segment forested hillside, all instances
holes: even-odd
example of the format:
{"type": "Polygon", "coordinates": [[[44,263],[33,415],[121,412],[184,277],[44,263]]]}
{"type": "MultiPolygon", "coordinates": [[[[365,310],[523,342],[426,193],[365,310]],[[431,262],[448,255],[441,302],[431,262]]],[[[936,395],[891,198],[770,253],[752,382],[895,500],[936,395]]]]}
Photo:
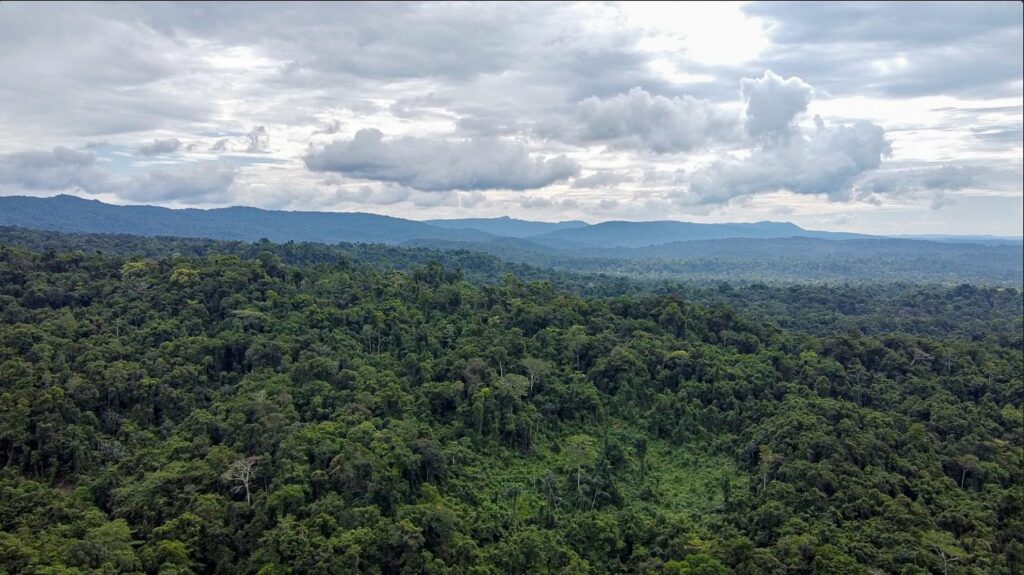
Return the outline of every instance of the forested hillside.
{"type": "Polygon", "coordinates": [[[975,283],[1020,286],[1024,277],[1024,247],[1020,244],[947,243],[902,239],[880,238],[849,240],[834,240],[805,237],[755,239],[741,238],[675,242],[639,248],[603,248],[573,244],[545,243],[532,239],[494,239],[482,242],[433,239],[410,240],[409,245],[447,250],[458,249],[487,253],[507,261],[577,273],[606,273],[638,278],[699,281],[724,280],[743,283],[770,282],[803,283],[840,282],[866,284],[882,282],[945,283],[975,283]]]}
{"type": "Polygon", "coordinates": [[[478,285],[495,285],[509,273],[523,281],[545,281],[557,289],[588,297],[651,295],[673,295],[708,307],[727,306],[741,311],[748,317],[766,321],[783,328],[816,335],[832,335],[854,330],[869,334],[898,332],[944,338],[983,339],[987,337],[1015,338],[1024,331],[1024,296],[1019,289],[1022,283],[1007,288],[959,283],[953,285],[879,282],[833,283],[823,281],[797,284],[786,282],[731,283],[689,277],[672,280],[596,273],[576,273],[504,261],[492,255],[466,250],[445,250],[372,244],[272,243],[160,237],[156,238],[123,234],[71,234],[0,226],[0,244],[25,247],[31,251],[100,253],[141,258],[176,256],[203,258],[216,254],[237,256],[246,260],[260,258],[265,251],[289,265],[300,267],[338,263],[370,265],[381,271],[406,271],[435,262],[465,280],[478,285]]]}
{"type": "Polygon", "coordinates": [[[239,242],[261,241],[372,244],[491,254],[506,262],[573,273],[618,275],[633,279],[706,282],[724,280],[736,283],[782,282],[789,283],[857,283],[900,282],[952,284],[967,283],[1020,287],[1024,280],[1024,247],[1019,238],[967,237],[959,244],[954,237],[937,237],[941,242],[807,230],[790,223],[700,224],[689,222],[604,222],[593,226],[576,220],[558,223],[532,222],[507,218],[415,221],[363,213],[295,212],[239,207],[206,210],[114,205],[63,195],[50,198],[0,197],[0,226],[78,233],[102,233],[171,236],[239,242]]]}
{"type": "MultiPolygon", "coordinates": [[[[859,307],[905,305],[911,292],[876,298],[868,287],[849,296],[846,317],[873,317],[868,334],[834,320],[783,328],[777,319],[729,304],[732,288],[699,288],[700,299],[672,287],[628,283],[615,297],[583,297],[545,281],[527,283],[510,273],[491,281],[469,281],[468,272],[425,260],[395,271],[365,258],[267,243],[235,246],[236,255],[208,243],[190,254],[172,240],[147,239],[148,255],[125,248],[102,254],[82,238],[60,237],[61,250],[0,245],[0,572],[13,573],[825,573],[1012,574],[1024,568],[1023,343],[1013,318],[982,334],[989,312],[1019,308],[1019,292],[969,286],[929,289],[950,299],[927,310],[976,318],[963,332],[945,332],[937,322],[907,330],[859,307]],[[284,254],[322,254],[292,262],[284,254]]],[[[841,287],[792,293],[794,298],[845,297],[841,287]]],[[[762,286],[765,309],[784,307],[777,288],[762,286]]]]}

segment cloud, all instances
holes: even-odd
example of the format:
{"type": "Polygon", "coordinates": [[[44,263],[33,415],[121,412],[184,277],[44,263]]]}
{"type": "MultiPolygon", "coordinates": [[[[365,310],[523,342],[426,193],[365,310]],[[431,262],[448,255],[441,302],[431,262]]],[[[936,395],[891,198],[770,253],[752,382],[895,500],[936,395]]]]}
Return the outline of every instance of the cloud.
{"type": "Polygon", "coordinates": [[[118,182],[114,187],[116,192],[120,197],[137,201],[152,201],[219,202],[225,200],[236,175],[236,168],[225,162],[205,162],[194,164],[179,164],[172,168],[155,170],[145,175],[118,182]]]}
{"type": "Polygon", "coordinates": [[[642,181],[645,185],[666,186],[670,186],[677,187],[683,185],[687,182],[687,171],[681,168],[678,168],[672,171],[655,169],[647,170],[643,173],[642,181]]]}
{"type": "Polygon", "coordinates": [[[182,142],[176,138],[168,139],[155,139],[150,143],[139,146],[136,150],[137,155],[150,156],[172,153],[178,151],[182,146],[182,142]]]}
{"type": "Polygon", "coordinates": [[[77,151],[64,147],[57,147],[50,151],[24,151],[0,156],[0,186],[33,191],[57,191],[77,189],[90,194],[112,194],[120,198],[141,201],[216,201],[224,199],[234,179],[236,168],[226,162],[208,162],[196,164],[177,164],[173,167],[157,169],[140,176],[116,178],[98,168],[95,156],[90,152],[77,151]]]}
{"type": "Polygon", "coordinates": [[[72,5],[40,7],[5,3],[0,18],[0,68],[5,72],[0,81],[0,96],[12,127],[34,133],[48,132],[65,137],[116,134],[182,127],[205,119],[217,109],[198,80],[204,79],[187,71],[201,69],[199,58],[186,43],[156,32],[138,17],[138,9],[128,6],[72,5]]]}
{"type": "Polygon", "coordinates": [[[340,189],[335,193],[338,200],[351,203],[379,205],[389,205],[408,200],[412,196],[412,191],[408,188],[403,186],[391,184],[374,187],[364,185],[354,190],[340,189]]]}
{"type": "Polygon", "coordinates": [[[440,97],[432,92],[423,96],[403,97],[392,102],[388,109],[392,116],[404,119],[414,119],[426,117],[432,115],[436,115],[439,110],[442,110],[452,102],[448,98],[440,97]]]}
{"type": "Polygon", "coordinates": [[[1021,7],[1010,4],[987,3],[979,5],[933,2],[920,5],[906,5],[879,3],[827,3],[808,5],[798,1],[745,5],[743,11],[770,20],[776,25],[771,30],[772,41],[779,43],[810,43],[814,44],[830,42],[899,42],[914,46],[929,47],[946,46],[952,41],[983,38],[994,31],[1020,28],[1021,7]]]}
{"type": "Polygon", "coordinates": [[[486,203],[487,199],[485,195],[478,191],[471,191],[467,192],[458,192],[459,206],[463,208],[473,207],[482,203],[486,203]]]}
{"type": "Polygon", "coordinates": [[[564,180],[578,173],[578,165],[562,155],[549,159],[531,156],[521,143],[491,138],[452,141],[407,137],[384,140],[383,133],[376,129],[364,129],[357,132],[351,141],[339,140],[310,152],[303,158],[307,167],[314,172],[336,172],[355,178],[393,182],[424,191],[471,190],[493,190],[500,189],[521,190],[541,188],[558,181],[564,180]]]}
{"type": "Polygon", "coordinates": [[[576,105],[576,126],[557,126],[546,129],[548,134],[562,130],[575,132],[575,140],[582,143],[604,143],[612,148],[655,152],[659,154],[700,150],[715,144],[737,145],[741,139],[740,124],[751,138],[756,140],[789,138],[797,117],[806,111],[813,94],[813,88],[801,79],[795,77],[784,79],[768,69],[759,78],[742,78],[741,94],[745,109],[742,119],[721,105],[687,95],[670,97],[654,95],[637,86],[626,93],[605,98],[589,97],[576,105]]]}
{"type": "Polygon", "coordinates": [[[522,119],[509,114],[507,110],[499,110],[489,111],[477,110],[471,115],[460,117],[456,122],[456,126],[460,132],[472,136],[484,136],[488,137],[509,136],[527,131],[522,119]]]}
{"type": "Polygon", "coordinates": [[[266,152],[269,147],[270,136],[265,126],[260,125],[254,127],[246,136],[248,143],[246,151],[251,153],[266,152]]]}
{"type": "Polygon", "coordinates": [[[588,176],[577,177],[573,179],[571,187],[575,189],[611,188],[623,182],[629,181],[628,175],[609,170],[604,171],[597,171],[588,176]]]}
{"type": "Polygon", "coordinates": [[[912,163],[884,168],[869,174],[859,180],[853,187],[852,194],[855,198],[879,203],[884,197],[899,197],[917,200],[929,199],[936,208],[954,203],[958,192],[972,189],[974,194],[1020,198],[1022,175],[1021,165],[961,162],[940,164],[930,163],[912,163]]]}
{"type": "Polygon", "coordinates": [[[519,202],[520,206],[527,209],[546,209],[551,208],[556,204],[551,200],[546,198],[540,197],[523,196],[519,202]]]}
{"type": "Polygon", "coordinates": [[[934,193],[929,204],[932,210],[937,210],[947,206],[956,204],[956,198],[944,191],[939,190],[934,193]]]}
{"type": "Polygon", "coordinates": [[[684,203],[703,204],[724,203],[738,196],[786,190],[800,194],[823,194],[836,201],[851,199],[851,184],[864,173],[878,168],[883,158],[891,155],[891,148],[881,127],[866,121],[859,121],[852,124],[833,127],[820,126],[810,134],[795,133],[787,142],[768,145],[754,150],[748,158],[723,157],[693,174],[688,194],[679,199],[684,203]]]}
{"type": "MultiPolygon", "coordinates": [[[[363,200],[390,213],[416,217],[415,203],[438,202],[437,217],[478,197],[436,188],[503,186],[533,189],[550,180],[568,183],[533,194],[554,200],[553,210],[587,213],[616,184],[622,214],[633,209],[630,194],[640,189],[689,202],[734,197],[731,182],[746,190],[791,186],[823,190],[831,198],[873,201],[873,197],[932,198],[925,174],[886,175],[910,169],[905,162],[955,163],[951,156],[990,165],[1020,164],[1021,14],[1020,3],[788,3],[725,4],[726,21],[752,24],[757,32],[739,44],[708,19],[677,26],[689,10],[650,9],[644,25],[632,19],[633,8],[612,4],[365,3],[339,10],[319,5],[209,3],[7,4],[0,11],[0,151],[27,150],[45,165],[35,175],[19,168],[25,157],[1,156],[5,187],[26,189],[79,188],[110,195],[144,169],[145,157],[125,158],[118,146],[178,138],[183,153],[191,141],[240,167],[229,189],[257,206],[285,196],[292,207],[331,206],[333,190],[368,183],[375,191],[363,200]],[[900,157],[871,168],[826,139],[837,127],[815,129],[807,117],[815,113],[851,129],[859,116],[886,128],[900,157]],[[364,165],[353,165],[352,132],[373,125],[389,134],[364,165]],[[56,159],[51,146],[59,143],[82,152],[88,140],[110,140],[110,146],[93,148],[95,164],[56,159]],[[756,43],[761,47],[740,58],[720,58],[692,49],[697,34],[729,53],[734,45],[756,43]],[[337,174],[337,184],[319,187],[308,162],[337,174]],[[294,160],[311,139],[318,148],[340,138],[343,142],[308,152],[306,164],[294,160]],[[500,149],[494,166],[482,151],[490,143],[500,149]],[[390,203],[403,187],[410,199],[390,203]],[[835,100],[808,104],[812,84],[814,97],[835,100]],[[327,161],[328,148],[339,154],[340,162],[327,161]],[[416,135],[407,146],[400,134],[416,135]],[[354,182],[341,174],[373,180],[354,182]]],[[[974,184],[945,191],[963,209],[984,194],[1020,197],[1020,177],[971,170],[974,184]]],[[[519,211],[522,194],[486,194],[496,213],[519,211]]],[[[662,218],[705,208],[671,205],[672,213],[648,211],[662,218]]],[[[880,210],[857,221],[864,226],[888,217],[880,210]]],[[[988,213],[994,221],[1008,221],[1001,207],[988,213]]]]}
{"type": "Polygon", "coordinates": [[[1006,147],[1019,146],[1024,140],[1024,125],[1018,124],[1012,125],[974,127],[969,128],[974,138],[980,141],[984,146],[996,149],[1006,149],[1006,147]]]}
{"type": "Polygon", "coordinates": [[[473,207],[485,201],[485,195],[478,191],[462,192],[456,191],[434,192],[421,192],[415,191],[410,199],[413,206],[417,208],[434,208],[439,207],[462,208],[468,208],[473,207]]]}
{"type": "Polygon", "coordinates": [[[824,195],[832,201],[849,201],[858,198],[877,202],[876,191],[866,196],[860,192],[859,182],[882,165],[882,160],[893,153],[882,126],[863,120],[829,127],[819,115],[814,117],[814,128],[806,131],[797,126],[796,119],[806,111],[814,93],[810,85],[796,77],[785,79],[769,70],[757,78],[742,78],[741,95],[745,104],[744,127],[753,147],[744,155],[726,154],[693,172],[684,193],[675,193],[677,203],[688,206],[725,204],[738,197],[783,191],[799,194],[824,195]]]}
{"type": "Polygon", "coordinates": [[[752,63],[756,68],[783,70],[806,79],[831,93],[907,97],[942,94],[963,96],[998,97],[1019,97],[1022,72],[1021,46],[1024,41],[1024,30],[1021,26],[1022,8],[1019,2],[958,3],[952,2],[817,2],[764,2],[744,4],[742,11],[765,20],[771,45],[762,57],[752,63]]]}
{"type": "Polygon", "coordinates": [[[578,103],[576,113],[580,127],[579,139],[584,142],[604,143],[614,148],[645,150],[662,153],[687,151],[703,147],[713,140],[731,139],[736,126],[736,117],[723,111],[712,103],[685,95],[681,97],[668,97],[651,94],[638,86],[625,94],[620,94],[607,98],[590,97],[578,103]]]}
{"type": "Polygon", "coordinates": [[[741,83],[741,94],[746,106],[745,111],[745,128],[747,133],[754,138],[789,138],[794,120],[800,114],[806,111],[811,100],[813,91],[810,85],[796,77],[784,79],[769,70],[760,78],[742,78],[741,83]]]}
{"type": "Polygon", "coordinates": [[[983,169],[949,165],[945,165],[937,167],[897,169],[880,172],[860,184],[861,191],[878,194],[895,195],[924,190],[958,190],[977,185],[980,181],[979,177],[984,171],[983,169]]]}
{"type": "Polygon", "coordinates": [[[332,119],[322,128],[318,129],[313,132],[313,135],[323,134],[326,135],[331,135],[337,133],[341,128],[341,122],[336,119],[332,119]]]}
{"type": "Polygon", "coordinates": [[[76,188],[91,190],[103,187],[107,179],[103,172],[96,168],[96,157],[90,152],[84,152],[58,146],[49,151],[26,151],[0,155],[0,185],[27,190],[62,190],[76,188]]]}
{"type": "Polygon", "coordinates": [[[934,166],[889,168],[877,171],[862,178],[852,187],[851,196],[870,203],[881,204],[884,197],[893,197],[929,201],[930,209],[937,209],[957,203],[954,192],[970,188],[984,187],[988,188],[999,187],[999,172],[988,166],[962,166],[946,164],[934,166]]]}

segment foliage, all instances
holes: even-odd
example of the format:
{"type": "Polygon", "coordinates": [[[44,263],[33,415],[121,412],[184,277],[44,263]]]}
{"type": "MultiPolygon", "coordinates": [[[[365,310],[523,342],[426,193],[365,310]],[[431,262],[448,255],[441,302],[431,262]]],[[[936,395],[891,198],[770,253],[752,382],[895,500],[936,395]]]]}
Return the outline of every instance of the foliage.
{"type": "Polygon", "coordinates": [[[303,245],[238,244],[248,257],[205,247],[202,254],[173,253],[177,240],[145,239],[155,252],[143,257],[80,248],[36,251],[0,245],[0,573],[892,573],[1012,574],[1024,567],[1024,437],[1021,339],[1009,323],[985,335],[985,310],[957,310],[989,299],[1010,310],[1019,305],[1019,294],[971,287],[922,292],[958,300],[924,304],[929,310],[977,318],[963,336],[933,337],[941,322],[911,333],[867,310],[873,329],[829,331],[807,317],[795,317],[810,329],[783,329],[769,316],[688,299],[681,290],[645,289],[592,299],[507,274],[480,283],[438,263],[413,263],[401,272],[313,246],[299,263],[280,253],[302,253],[303,245]]]}

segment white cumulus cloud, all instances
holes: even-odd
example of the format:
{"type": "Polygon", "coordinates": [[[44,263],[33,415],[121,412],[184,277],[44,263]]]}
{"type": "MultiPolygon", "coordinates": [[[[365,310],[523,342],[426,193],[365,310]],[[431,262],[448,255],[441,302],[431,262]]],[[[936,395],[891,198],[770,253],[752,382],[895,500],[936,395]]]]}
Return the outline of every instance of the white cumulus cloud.
{"type": "Polygon", "coordinates": [[[382,132],[376,129],[364,129],[357,132],[352,140],[339,140],[308,153],[304,158],[306,166],[312,171],[341,173],[349,177],[398,183],[421,191],[476,190],[494,190],[499,189],[522,190],[541,188],[578,174],[578,165],[564,156],[545,158],[531,155],[522,143],[492,138],[480,138],[455,141],[409,137],[385,140],[382,132]]]}
{"type": "Polygon", "coordinates": [[[576,113],[580,126],[579,138],[585,142],[605,143],[614,148],[647,150],[659,153],[681,152],[703,147],[712,140],[730,140],[735,130],[737,119],[710,102],[689,96],[669,97],[654,95],[637,86],[626,93],[605,98],[591,97],[579,102],[576,113]]]}

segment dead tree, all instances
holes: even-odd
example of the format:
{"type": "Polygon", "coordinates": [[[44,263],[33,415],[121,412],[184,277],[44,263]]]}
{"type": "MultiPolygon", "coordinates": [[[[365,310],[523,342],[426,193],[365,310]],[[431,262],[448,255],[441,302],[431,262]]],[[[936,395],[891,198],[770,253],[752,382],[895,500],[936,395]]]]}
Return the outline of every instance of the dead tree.
{"type": "Polygon", "coordinates": [[[250,488],[254,479],[255,471],[258,461],[258,457],[247,457],[234,462],[225,473],[223,477],[227,482],[236,484],[231,489],[231,493],[236,493],[245,492],[247,504],[251,504],[251,492],[250,488]]]}
{"type": "Polygon", "coordinates": [[[929,360],[933,359],[933,356],[928,354],[922,350],[918,348],[913,348],[911,351],[913,358],[910,366],[912,366],[919,360],[929,360]]]}

